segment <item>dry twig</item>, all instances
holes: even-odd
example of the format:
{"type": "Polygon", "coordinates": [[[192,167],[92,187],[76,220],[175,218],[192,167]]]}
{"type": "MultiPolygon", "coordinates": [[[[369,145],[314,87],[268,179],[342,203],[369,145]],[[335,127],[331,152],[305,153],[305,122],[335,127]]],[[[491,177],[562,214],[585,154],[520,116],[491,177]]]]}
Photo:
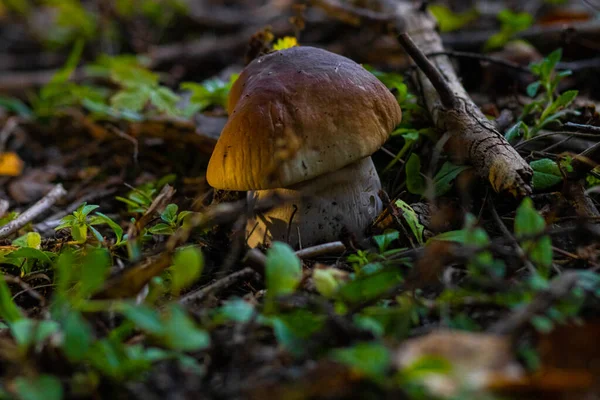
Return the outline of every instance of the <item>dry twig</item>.
{"type": "Polygon", "coordinates": [[[46,211],[60,199],[66,195],[67,193],[61,184],[57,184],[54,188],[47,193],[45,197],[44,197],[27,210],[21,214],[15,219],[0,228],[0,238],[3,238],[15,232],[33,220],[46,211]]]}

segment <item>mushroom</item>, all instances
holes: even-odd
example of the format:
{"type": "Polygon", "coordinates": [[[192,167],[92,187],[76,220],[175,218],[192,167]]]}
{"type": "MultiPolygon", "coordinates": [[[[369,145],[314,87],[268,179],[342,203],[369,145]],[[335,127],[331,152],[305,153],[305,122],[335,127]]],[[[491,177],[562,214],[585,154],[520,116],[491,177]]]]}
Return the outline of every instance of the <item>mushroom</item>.
{"type": "Polygon", "coordinates": [[[276,241],[288,242],[294,248],[338,240],[344,227],[350,233],[360,236],[383,208],[378,193],[382,185],[370,156],[382,146],[401,119],[401,110],[394,96],[375,76],[350,59],[318,48],[302,46],[274,52],[255,59],[244,69],[231,89],[228,105],[229,118],[216,145],[209,163],[206,177],[209,184],[218,189],[246,191],[260,199],[276,192],[285,196],[295,196],[299,199],[254,217],[247,223],[248,243],[251,247],[276,241]]]}

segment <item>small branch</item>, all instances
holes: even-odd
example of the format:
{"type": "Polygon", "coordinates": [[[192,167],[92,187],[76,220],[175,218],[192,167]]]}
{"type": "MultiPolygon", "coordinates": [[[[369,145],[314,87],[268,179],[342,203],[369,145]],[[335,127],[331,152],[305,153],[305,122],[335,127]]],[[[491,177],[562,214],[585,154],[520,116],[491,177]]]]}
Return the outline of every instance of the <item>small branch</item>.
{"type": "Polygon", "coordinates": [[[456,109],[458,101],[456,96],[440,72],[418,47],[407,33],[400,33],[397,38],[398,41],[427,77],[435,88],[444,107],[448,109],[456,109]]]}
{"type": "Polygon", "coordinates": [[[346,249],[345,245],[340,241],[335,241],[337,242],[332,242],[314,246],[299,250],[295,254],[301,259],[315,258],[316,257],[328,254],[332,254],[343,253],[346,249]]]}
{"type": "Polygon", "coordinates": [[[426,54],[427,57],[448,56],[458,58],[474,59],[475,60],[487,62],[505,67],[506,68],[514,70],[525,73],[532,74],[531,70],[521,65],[500,58],[487,55],[469,52],[454,51],[450,50],[446,50],[444,51],[434,52],[426,54]]]}
{"type": "Polygon", "coordinates": [[[579,279],[579,274],[575,271],[568,271],[559,276],[552,281],[550,288],[545,291],[538,293],[534,299],[526,306],[517,310],[509,315],[507,318],[496,323],[488,329],[488,333],[516,336],[524,330],[529,324],[531,319],[535,316],[543,313],[551,307],[556,302],[569,295],[579,279]]]}
{"type": "Polygon", "coordinates": [[[207,296],[226,289],[240,281],[251,277],[252,276],[258,274],[251,268],[246,266],[246,268],[228,275],[205,287],[187,294],[180,299],[179,303],[183,305],[189,306],[197,304],[207,297],[207,296]]]}
{"type": "Polygon", "coordinates": [[[0,218],[4,216],[8,210],[10,205],[10,203],[5,199],[0,199],[0,218]]]}
{"type": "Polygon", "coordinates": [[[21,214],[15,219],[4,226],[0,227],[0,238],[3,238],[15,232],[33,220],[53,206],[56,202],[67,194],[67,193],[61,184],[58,184],[40,200],[27,210],[21,214]]]}
{"type": "Polygon", "coordinates": [[[600,135],[600,127],[586,124],[581,124],[569,122],[565,122],[562,126],[565,130],[570,131],[582,132],[592,134],[600,135]]]}

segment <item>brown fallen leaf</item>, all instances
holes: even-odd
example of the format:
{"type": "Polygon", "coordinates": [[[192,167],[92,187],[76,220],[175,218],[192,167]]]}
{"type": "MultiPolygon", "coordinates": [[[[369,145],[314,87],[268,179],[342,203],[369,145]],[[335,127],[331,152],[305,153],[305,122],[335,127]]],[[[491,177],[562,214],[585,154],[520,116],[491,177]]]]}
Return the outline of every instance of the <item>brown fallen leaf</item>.
{"type": "Polygon", "coordinates": [[[21,175],[23,168],[24,164],[20,157],[16,153],[12,152],[5,152],[0,154],[0,176],[17,176],[21,175]]]}
{"type": "Polygon", "coordinates": [[[395,353],[393,360],[395,367],[401,370],[426,357],[442,358],[448,361],[452,367],[448,375],[434,372],[425,376],[422,382],[432,394],[442,397],[452,397],[464,389],[471,391],[485,391],[490,383],[499,376],[508,381],[519,380],[524,374],[523,368],[514,359],[510,341],[507,337],[489,334],[446,330],[441,330],[424,336],[405,341],[395,353]]]}
{"type": "Polygon", "coordinates": [[[482,393],[503,395],[510,394],[510,399],[592,399],[598,392],[598,384],[600,375],[599,352],[593,342],[600,332],[600,324],[577,332],[569,326],[559,328],[549,335],[542,336],[539,347],[541,362],[540,369],[532,373],[527,373],[514,357],[513,346],[509,337],[493,334],[443,330],[406,341],[396,351],[394,358],[394,366],[401,370],[410,366],[425,357],[441,358],[449,362],[451,369],[447,374],[433,372],[424,376],[422,383],[432,394],[442,397],[452,397],[465,390],[471,393],[482,393]]]}

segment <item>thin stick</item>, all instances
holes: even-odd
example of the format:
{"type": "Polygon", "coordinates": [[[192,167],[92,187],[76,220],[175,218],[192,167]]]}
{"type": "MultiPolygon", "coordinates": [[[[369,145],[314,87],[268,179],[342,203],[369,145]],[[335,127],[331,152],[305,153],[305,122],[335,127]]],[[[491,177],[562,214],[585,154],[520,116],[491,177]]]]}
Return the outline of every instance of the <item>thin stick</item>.
{"type": "Polygon", "coordinates": [[[296,255],[301,259],[312,258],[328,254],[332,254],[343,253],[346,249],[345,245],[340,241],[336,241],[334,242],[326,243],[310,247],[300,250],[296,251],[296,255]]]}
{"type": "Polygon", "coordinates": [[[187,305],[191,305],[196,304],[205,298],[209,295],[225,289],[240,281],[251,277],[257,273],[251,267],[246,267],[246,268],[228,275],[205,287],[185,295],[179,301],[180,304],[187,305]]]}
{"type": "Polygon", "coordinates": [[[458,102],[456,96],[438,69],[434,65],[416,45],[412,39],[407,33],[405,32],[398,34],[397,39],[404,49],[428,78],[436,90],[444,107],[448,109],[452,109],[456,108],[458,102]]]}
{"type": "Polygon", "coordinates": [[[5,199],[0,199],[0,217],[3,217],[6,212],[8,211],[10,203],[5,199]]]}
{"type": "Polygon", "coordinates": [[[57,184],[54,188],[47,193],[45,197],[44,197],[27,210],[21,214],[15,219],[4,226],[0,227],[0,238],[3,238],[15,232],[33,220],[53,206],[56,202],[67,194],[66,190],[63,188],[62,184],[57,184]]]}
{"type": "Polygon", "coordinates": [[[569,295],[579,279],[579,273],[575,271],[568,271],[554,279],[548,289],[537,294],[535,298],[526,306],[521,308],[510,314],[507,318],[497,322],[488,329],[488,333],[516,336],[530,323],[531,318],[546,311],[557,301],[569,295]]]}

